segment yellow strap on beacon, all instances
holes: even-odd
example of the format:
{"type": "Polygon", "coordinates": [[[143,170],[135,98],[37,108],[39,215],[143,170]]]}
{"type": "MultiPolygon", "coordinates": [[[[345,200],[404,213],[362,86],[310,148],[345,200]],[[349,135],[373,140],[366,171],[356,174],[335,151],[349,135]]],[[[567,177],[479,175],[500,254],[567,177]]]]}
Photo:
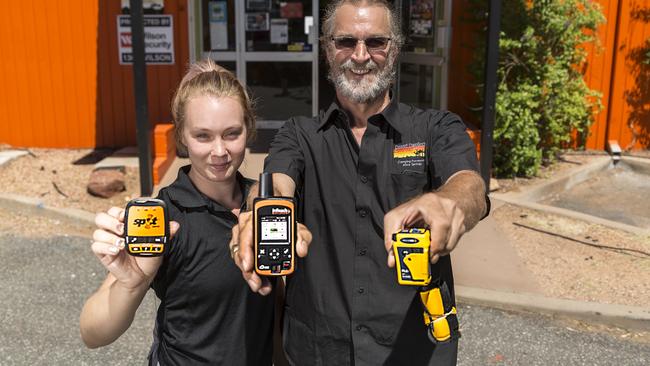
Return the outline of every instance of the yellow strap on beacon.
{"type": "Polygon", "coordinates": [[[460,334],[458,331],[457,310],[453,305],[449,311],[445,312],[442,293],[440,287],[436,287],[431,289],[420,292],[420,296],[424,309],[423,315],[425,324],[428,329],[428,337],[435,343],[446,342],[454,338],[459,338],[460,334]]]}

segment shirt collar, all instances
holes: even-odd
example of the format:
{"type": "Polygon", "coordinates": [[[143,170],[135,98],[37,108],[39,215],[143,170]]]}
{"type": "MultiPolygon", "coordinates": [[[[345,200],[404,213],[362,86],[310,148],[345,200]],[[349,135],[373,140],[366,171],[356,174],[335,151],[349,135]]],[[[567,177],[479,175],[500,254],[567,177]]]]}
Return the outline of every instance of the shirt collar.
{"type": "MultiPolygon", "coordinates": [[[[171,200],[175,202],[182,207],[187,208],[193,208],[206,207],[214,211],[225,211],[230,212],[230,209],[225,208],[202,193],[197,189],[190,179],[188,174],[192,165],[186,165],[179,169],[177,179],[169,186],[167,190],[171,200]]],[[[248,195],[251,187],[255,181],[247,178],[237,172],[236,179],[242,191],[242,210],[246,210],[246,198],[248,195]]]]}
{"type": "MultiPolygon", "coordinates": [[[[379,113],[372,116],[367,120],[370,122],[377,123],[385,120],[388,123],[401,134],[405,133],[405,127],[401,120],[399,112],[399,103],[391,90],[389,97],[391,98],[389,104],[379,113]]],[[[335,99],[324,113],[322,113],[320,119],[319,130],[323,128],[331,122],[335,121],[341,115],[345,113],[339,104],[337,99],[335,99]]]]}

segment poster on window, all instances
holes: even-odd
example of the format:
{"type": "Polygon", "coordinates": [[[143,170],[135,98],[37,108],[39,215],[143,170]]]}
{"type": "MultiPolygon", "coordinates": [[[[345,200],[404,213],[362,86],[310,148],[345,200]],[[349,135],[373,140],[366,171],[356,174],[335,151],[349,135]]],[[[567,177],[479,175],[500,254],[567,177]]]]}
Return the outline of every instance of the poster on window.
{"type": "Polygon", "coordinates": [[[227,19],[228,9],[226,1],[210,1],[208,4],[210,31],[210,41],[212,50],[224,50],[228,49],[228,32],[227,19]]]}
{"type": "Polygon", "coordinates": [[[433,36],[434,5],[434,0],[410,0],[409,23],[409,31],[411,36],[420,37],[429,37],[433,36]]]}
{"type": "Polygon", "coordinates": [[[246,0],[246,10],[249,11],[268,11],[270,8],[270,0],[246,0]]]}
{"type": "Polygon", "coordinates": [[[270,42],[273,44],[288,44],[288,19],[271,19],[270,28],[270,42]]]}
{"type": "Polygon", "coordinates": [[[245,30],[248,31],[269,31],[269,13],[255,12],[253,13],[246,13],[246,17],[245,30]]]}
{"type": "Polygon", "coordinates": [[[280,16],[283,18],[303,18],[303,4],[300,2],[280,2],[280,16]]]}

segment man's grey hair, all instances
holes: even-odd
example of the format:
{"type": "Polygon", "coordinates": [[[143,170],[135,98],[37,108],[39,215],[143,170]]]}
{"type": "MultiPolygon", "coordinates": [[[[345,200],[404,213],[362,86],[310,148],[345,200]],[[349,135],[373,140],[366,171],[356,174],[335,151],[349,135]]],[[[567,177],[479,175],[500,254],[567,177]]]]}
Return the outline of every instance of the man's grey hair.
{"type": "Polygon", "coordinates": [[[390,35],[392,46],[398,54],[404,41],[404,37],[402,32],[400,19],[399,16],[391,4],[384,0],[335,0],[328,5],[322,20],[322,28],[323,34],[321,38],[321,44],[325,51],[334,33],[334,29],[336,12],[340,7],[346,4],[350,4],[354,6],[379,6],[384,7],[387,11],[390,28],[390,35]]]}

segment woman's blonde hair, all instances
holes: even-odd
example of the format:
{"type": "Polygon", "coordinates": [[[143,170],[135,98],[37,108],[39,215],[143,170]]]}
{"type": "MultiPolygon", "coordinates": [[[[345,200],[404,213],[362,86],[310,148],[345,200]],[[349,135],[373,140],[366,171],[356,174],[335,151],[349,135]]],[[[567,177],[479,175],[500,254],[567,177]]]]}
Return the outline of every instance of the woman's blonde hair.
{"type": "Polygon", "coordinates": [[[175,125],[175,136],[178,149],[185,154],[187,149],[182,140],[183,131],[185,124],[186,106],[190,99],[199,96],[206,95],[219,98],[224,97],[230,97],[236,99],[239,103],[242,109],[244,116],[244,123],[247,134],[247,142],[253,141],[256,134],[256,125],[253,104],[248,94],[245,89],[237,79],[233,73],[218,65],[212,59],[205,59],[191,64],[187,72],[181,81],[174,95],[172,102],[171,109],[173,121],[175,125]]]}

